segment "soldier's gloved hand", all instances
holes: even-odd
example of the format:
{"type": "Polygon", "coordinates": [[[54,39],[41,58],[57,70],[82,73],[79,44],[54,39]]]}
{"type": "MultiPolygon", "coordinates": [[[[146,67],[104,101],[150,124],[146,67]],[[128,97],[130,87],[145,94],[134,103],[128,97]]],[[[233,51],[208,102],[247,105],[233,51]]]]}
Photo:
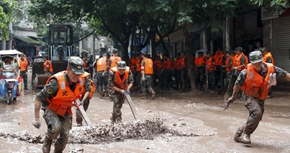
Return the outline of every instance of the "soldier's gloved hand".
{"type": "Polygon", "coordinates": [[[141,77],[143,78],[140,80],[145,81],[145,77],[141,77]]]}
{"type": "Polygon", "coordinates": [[[82,105],[83,105],[83,101],[80,101],[79,106],[82,105]]]}
{"type": "Polygon", "coordinates": [[[237,67],[234,67],[231,69],[236,70],[237,70],[237,67]]]}
{"type": "Polygon", "coordinates": [[[125,94],[130,95],[130,91],[128,89],[124,91],[125,94]]]}
{"type": "Polygon", "coordinates": [[[121,94],[122,92],[124,95],[125,91],[126,90],[121,90],[121,94]]]}
{"type": "Polygon", "coordinates": [[[232,102],[233,104],[234,98],[232,95],[230,98],[228,98],[227,102],[223,105],[220,107],[224,108],[225,111],[229,106],[232,102]]]}
{"type": "Polygon", "coordinates": [[[39,118],[34,118],[32,122],[32,123],[35,127],[39,129],[41,125],[39,118]]]}

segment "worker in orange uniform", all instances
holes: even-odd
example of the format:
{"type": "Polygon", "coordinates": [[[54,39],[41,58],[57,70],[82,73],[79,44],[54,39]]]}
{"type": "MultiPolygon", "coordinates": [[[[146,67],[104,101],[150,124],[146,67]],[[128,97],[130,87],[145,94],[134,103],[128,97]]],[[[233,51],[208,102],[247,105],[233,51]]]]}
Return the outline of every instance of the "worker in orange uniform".
{"type": "Polygon", "coordinates": [[[24,89],[27,90],[28,90],[27,83],[27,77],[28,63],[27,59],[25,58],[23,54],[22,53],[20,60],[20,75],[23,79],[24,83],[24,89]]]}
{"type": "MultiPolygon", "coordinates": [[[[274,59],[270,51],[267,47],[263,47],[265,48],[262,48],[262,51],[264,62],[269,63],[275,64],[274,63],[274,59]]],[[[268,94],[267,98],[271,98],[272,96],[272,88],[270,88],[268,94]]]]}
{"type": "MultiPolygon", "coordinates": [[[[226,51],[225,59],[225,63],[226,79],[226,87],[228,87],[230,85],[230,81],[232,81],[231,78],[232,74],[233,75],[232,71],[233,73],[232,69],[233,61],[233,56],[232,56],[230,51],[226,51]]],[[[231,85],[232,86],[228,88],[227,89],[231,90],[227,92],[232,93],[232,88],[233,85],[231,85]]]]}
{"type": "Polygon", "coordinates": [[[203,52],[198,52],[198,57],[195,58],[195,79],[196,87],[200,90],[202,91],[203,90],[203,86],[205,82],[205,57],[203,52]]]}
{"type": "Polygon", "coordinates": [[[119,61],[117,64],[117,66],[112,68],[109,73],[108,81],[109,87],[112,89],[108,92],[113,92],[109,94],[111,95],[113,102],[113,110],[111,118],[110,118],[112,123],[117,123],[122,122],[122,114],[121,109],[125,100],[125,95],[123,94],[129,94],[130,96],[130,90],[133,85],[134,79],[133,80],[133,75],[128,66],[126,66],[126,62],[124,61],[119,61]]]}
{"type": "Polygon", "coordinates": [[[118,56],[118,50],[117,49],[113,49],[112,54],[109,59],[108,61],[108,65],[107,66],[106,71],[110,71],[108,70],[110,69],[117,66],[117,62],[121,61],[121,57],[118,56]]]}
{"type": "MultiPolygon", "coordinates": [[[[87,111],[88,108],[90,103],[90,99],[92,98],[95,91],[95,87],[94,83],[91,79],[91,74],[86,72],[85,72],[80,76],[82,80],[82,81],[84,84],[84,90],[82,95],[80,104],[78,105],[83,105],[84,110],[87,111]]],[[[76,114],[76,120],[77,126],[82,126],[82,120],[83,120],[81,116],[79,115],[81,114],[76,114]]]]}
{"type": "Polygon", "coordinates": [[[104,53],[101,58],[98,59],[95,63],[95,67],[97,82],[96,87],[97,85],[97,90],[99,94],[99,98],[102,99],[108,91],[107,86],[108,82],[107,77],[108,79],[108,73],[106,69],[107,69],[108,63],[108,53],[104,53]]]}
{"type": "Polygon", "coordinates": [[[179,61],[180,59],[180,53],[177,53],[173,63],[174,75],[174,82],[176,89],[179,89],[180,87],[180,76],[179,71],[180,67],[179,69],[180,65],[179,61]]]}
{"type": "Polygon", "coordinates": [[[179,63],[180,67],[180,74],[181,88],[182,90],[186,90],[187,85],[188,86],[187,82],[188,84],[187,80],[188,82],[188,71],[186,61],[187,63],[185,53],[183,50],[181,53],[180,61],[179,59],[180,65],[179,63]]]}
{"type": "Polygon", "coordinates": [[[238,128],[234,136],[234,141],[245,144],[251,144],[251,140],[250,137],[257,128],[263,116],[264,110],[265,101],[268,94],[269,87],[276,85],[277,81],[276,80],[276,76],[281,78],[285,78],[286,80],[290,81],[290,74],[286,71],[278,67],[277,67],[270,63],[263,62],[263,57],[261,51],[254,51],[249,54],[251,64],[247,64],[247,69],[241,71],[237,79],[233,88],[233,94],[222,107],[226,110],[232,102],[235,100],[241,87],[243,94],[243,98],[245,106],[249,110],[249,115],[247,120],[245,124],[238,128]]]}
{"type": "Polygon", "coordinates": [[[154,99],[156,94],[154,90],[153,91],[152,82],[152,77],[154,72],[154,68],[152,59],[146,57],[146,52],[144,51],[140,54],[142,55],[141,70],[141,76],[142,92],[142,98],[144,99],[146,98],[146,94],[147,90],[151,93],[151,98],[154,99]]]}
{"type": "Polygon", "coordinates": [[[207,74],[206,74],[207,76],[206,77],[208,84],[208,89],[211,90],[215,90],[215,78],[214,74],[215,70],[215,60],[213,56],[212,56],[210,51],[207,51],[206,54],[205,61],[207,74]]]}
{"type": "Polygon", "coordinates": [[[223,51],[219,48],[218,48],[215,53],[214,57],[215,61],[215,85],[218,86],[222,87],[223,82],[223,78],[220,78],[224,76],[222,73],[224,72],[223,67],[224,58],[223,51]]]}
{"type": "Polygon", "coordinates": [[[49,75],[49,76],[53,74],[53,68],[52,63],[49,59],[48,61],[48,57],[46,56],[43,57],[44,61],[43,65],[44,69],[44,72],[49,75]]]}

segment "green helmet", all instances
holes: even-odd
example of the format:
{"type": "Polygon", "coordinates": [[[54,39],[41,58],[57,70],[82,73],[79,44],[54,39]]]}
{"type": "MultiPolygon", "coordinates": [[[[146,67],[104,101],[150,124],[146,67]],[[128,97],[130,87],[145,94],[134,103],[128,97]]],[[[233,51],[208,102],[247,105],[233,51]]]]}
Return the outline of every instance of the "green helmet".
{"type": "Polygon", "coordinates": [[[261,51],[254,51],[249,54],[250,62],[254,64],[254,63],[258,63],[263,61],[263,57],[261,51]]]}
{"type": "Polygon", "coordinates": [[[117,63],[117,69],[123,70],[126,69],[126,62],[124,61],[120,61],[118,62],[117,63]]]}
{"type": "Polygon", "coordinates": [[[76,74],[83,74],[84,72],[84,65],[83,60],[79,57],[75,56],[71,56],[68,60],[68,67],[76,74]]]}

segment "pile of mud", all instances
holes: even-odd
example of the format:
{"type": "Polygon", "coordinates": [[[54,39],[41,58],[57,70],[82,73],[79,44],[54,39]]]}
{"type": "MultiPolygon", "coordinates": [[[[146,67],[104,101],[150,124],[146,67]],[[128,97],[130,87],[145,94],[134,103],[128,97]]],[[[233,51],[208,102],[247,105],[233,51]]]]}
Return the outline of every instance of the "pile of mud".
{"type": "MultiPolygon", "coordinates": [[[[69,143],[90,144],[106,143],[107,142],[122,141],[125,139],[143,139],[152,140],[155,136],[163,134],[170,136],[185,136],[189,137],[194,136],[212,136],[210,135],[199,135],[191,133],[180,132],[168,127],[164,125],[162,120],[158,119],[154,121],[147,120],[143,121],[139,120],[137,121],[120,123],[116,124],[96,124],[93,130],[91,127],[86,126],[82,127],[77,127],[73,128],[70,132],[69,143]]],[[[0,137],[9,138],[13,138],[31,143],[43,143],[44,136],[33,136],[27,133],[10,134],[8,133],[0,133],[0,137]]]]}

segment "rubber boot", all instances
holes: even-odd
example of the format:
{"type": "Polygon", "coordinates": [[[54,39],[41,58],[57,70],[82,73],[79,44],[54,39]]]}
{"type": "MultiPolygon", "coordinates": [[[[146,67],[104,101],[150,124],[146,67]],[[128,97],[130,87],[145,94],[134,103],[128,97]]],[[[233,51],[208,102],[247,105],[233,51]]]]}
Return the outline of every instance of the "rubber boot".
{"type": "Polygon", "coordinates": [[[50,153],[51,143],[52,145],[52,139],[48,136],[46,135],[44,139],[42,149],[43,153],[50,153]]]}
{"type": "Polygon", "coordinates": [[[243,134],[241,138],[241,141],[239,142],[246,144],[251,144],[250,135],[248,134],[243,134]]]}
{"type": "Polygon", "coordinates": [[[236,131],[234,138],[235,143],[236,142],[240,142],[241,140],[240,136],[241,136],[243,131],[242,130],[241,128],[238,128],[236,131]]]}
{"type": "Polygon", "coordinates": [[[157,94],[153,91],[152,90],[152,94],[151,98],[154,99],[156,95],[157,94]]]}

